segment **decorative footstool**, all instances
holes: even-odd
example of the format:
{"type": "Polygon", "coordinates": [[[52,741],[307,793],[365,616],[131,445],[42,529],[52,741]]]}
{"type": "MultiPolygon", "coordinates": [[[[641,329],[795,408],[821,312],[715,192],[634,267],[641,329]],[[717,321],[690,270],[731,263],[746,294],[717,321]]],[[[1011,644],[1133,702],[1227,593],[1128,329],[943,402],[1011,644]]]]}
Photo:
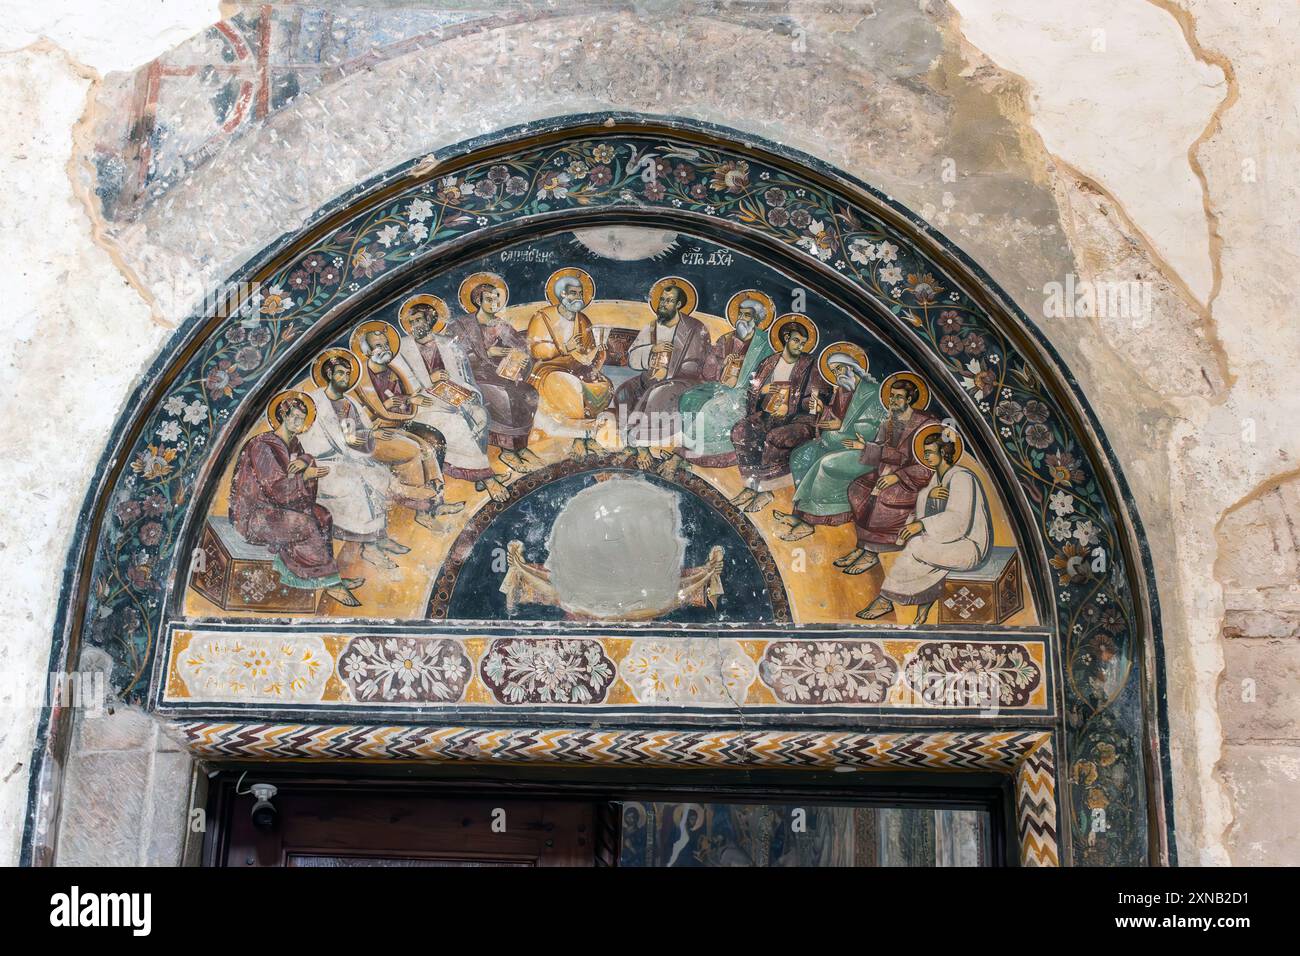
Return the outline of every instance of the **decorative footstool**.
{"type": "Polygon", "coordinates": [[[225,516],[212,516],[207,519],[200,540],[201,558],[195,555],[191,562],[191,584],[199,593],[225,610],[256,610],[274,612],[302,612],[315,613],[319,599],[319,591],[284,586],[272,565],[274,557],[265,547],[250,544],[242,539],[225,516]]]}
{"type": "Polygon", "coordinates": [[[970,571],[950,573],[943,583],[942,593],[938,600],[940,624],[1000,624],[1025,606],[1017,550],[1012,547],[993,547],[982,564],[970,571]]]}

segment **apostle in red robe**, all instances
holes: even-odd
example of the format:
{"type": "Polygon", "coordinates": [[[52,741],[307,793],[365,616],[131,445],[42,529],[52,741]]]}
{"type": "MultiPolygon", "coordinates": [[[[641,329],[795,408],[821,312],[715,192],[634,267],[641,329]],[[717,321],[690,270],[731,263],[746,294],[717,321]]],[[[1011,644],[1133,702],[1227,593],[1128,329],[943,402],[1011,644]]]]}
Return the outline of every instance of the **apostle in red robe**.
{"type": "Polygon", "coordinates": [[[849,440],[844,443],[847,447],[860,449],[862,464],[871,466],[871,470],[853,480],[848,487],[848,497],[857,534],[857,546],[833,562],[848,574],[861,574],[875,566],[880,552],[899,550],[897,539],[903,527],[912,520],[918,493],[930,480],[933,471],[914,457],[912,448],[914,435],[923,427],[937,420],[923,408],[921,380],[912,373],[899,373],[886,380],[883,387],[888,413],[873,441],[849,440]]]}
{"type": "Polygon", "coordinates": [[[309,405],[310,399],[297,393],[283,393],[271,402],[270,415],[275,424],[275,430],[252,437],[241,449],[234,469],[229,508],[230,519],[235,529],[248,543],[264,547],[274,555],[273,566],[286,586],[307,589],[325,589],[328,595],[346,606],[358,606],[359,602],[351,592],[363,583],[360,579],[341,579],[332,546],[332,519],[328,510],[316,502],[317,480],[328,473],[328,468],[317,466],[313,457],[304,452],[297,436],[307,429],[314,410],[309,405]]]}

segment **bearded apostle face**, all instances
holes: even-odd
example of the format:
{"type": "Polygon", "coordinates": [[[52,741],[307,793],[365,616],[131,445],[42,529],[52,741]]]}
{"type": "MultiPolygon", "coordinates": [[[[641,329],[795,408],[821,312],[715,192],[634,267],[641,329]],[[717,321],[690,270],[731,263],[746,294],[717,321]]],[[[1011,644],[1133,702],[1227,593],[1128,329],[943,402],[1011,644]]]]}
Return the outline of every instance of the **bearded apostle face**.
{"type": "Polygon", "coordinates": [[[584,305],[582,284],[577,278],[567,277],[558,282],[556,286],[556,293],[562,308],[567,312],[575,315],[582,310],[584,305]]]}
{"type": "Polygon", "coordinates": [[[432,333],[434,317],[432,309],[426,306],[418,306],[412,310],[410,322],[412,334],[416,341],[422,343],[427,341],[432,333]]]}
{"type": "Polygon", "coordinates": [[[684,302],[685,296],[684,292],[677,286],[669,286],[661,293],[656,311],[657,318],[661,321],[668,321],[674,318],[684,302]]]}
{"type": "Polygon", "coordinates": [[[739,309],[735,329],[738,336],[743,340],[748,340],[751,336],[758,323],[758,318],[753,308],[747,305],[742,305],[739,309]]]}
{"type": "Polygon", "coordinates": [[[856,388],[858,381],[858,375],[857,370],[850,366],[843,364],[839,364],[836,369],[835,377],[837,385],[847,391],[852,391],[856,388]]]}
{"type": "Polygon", "coordinates": [[[335,391],[342,393],[347,390],[351,375],[351,369],[347,362],[341,361],[330,362],[327,371],[328,381],[335,391]]]}
{"type": "Polygon", "coordinates": [[[368,358],[375,364],[383,366],[392,362],[393,354],[389,347],[386,334],[381,331],[374,331],[366,334],[366,342],[370,350],[368,358]]]}
{"type": "Polygon", "coordinates": [[[910,404],[908,391],[904,388],[900,386],[894,386],[889,389],[888,402],[890,412],[896,416],[901,415],[910,404]]]}

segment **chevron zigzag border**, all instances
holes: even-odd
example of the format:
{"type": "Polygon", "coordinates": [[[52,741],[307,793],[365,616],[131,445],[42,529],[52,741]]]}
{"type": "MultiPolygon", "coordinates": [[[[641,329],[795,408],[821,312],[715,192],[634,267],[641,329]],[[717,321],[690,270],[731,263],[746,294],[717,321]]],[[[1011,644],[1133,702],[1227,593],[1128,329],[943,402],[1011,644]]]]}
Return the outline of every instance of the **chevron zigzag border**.
{"type": "Polygon", "coordinates": [[[1059,867],[1055,782],[1055,759],[1052,739],[1048,736],[1023,758],[1015,772],[1016,813],[1021,865],[1037,867],[1059,867]]]}

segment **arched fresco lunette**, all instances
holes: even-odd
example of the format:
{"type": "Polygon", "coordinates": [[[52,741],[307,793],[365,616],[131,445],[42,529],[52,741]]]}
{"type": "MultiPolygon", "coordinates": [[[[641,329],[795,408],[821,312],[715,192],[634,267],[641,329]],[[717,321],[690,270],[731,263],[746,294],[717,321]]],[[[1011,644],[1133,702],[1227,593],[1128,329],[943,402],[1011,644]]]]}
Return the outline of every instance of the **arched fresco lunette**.
{"type": "MultiPolygon", "coordinates": [[[[763,262],[783,292],[807,286],[828,329],[871,321],[870,358],[891,353],[929,384],[936,409],[955,420],[1011,550],[1023,555],[1025,634],[1042,633],[1040,704],[984,722],[971,708],[921,713],[880,700],[804,700],[785,710],[773,676],[788,683],[803,640],[848,648],[902,686],[930,631],[815,615],[794,590],[793,629],[779,627],[784,618],[711,618],[711,640],[735,640],[733,672],[753,669],[740,706],[772,728],[866,726],[885,732],[933,733],[948,728],[1037,728],[1054,738],[1065,844],[1078,864],[1166,861],[1165,759],[1160,743],[1158,626],[1149,569],[1120,475],[1089,412],[1051,351],[1000,290],[942,238],[886,198],[809,158],[723,130],[631,115],[570,118],[495,135],[398,168],[319,212],[305,231],[266,250],[239,278],[255,284],[254,294],[186,323],[125,416],[72,556],[56,666],[87,643],[112,654],[114,689],[177,720],[200,752],[219,750],[209,718],[267,714],[262,704],[170,694],[188,679],[176,670],[180,640],[221,644],[221,626],[248,636],[256,629],[246,616],[217,614],[194,593],[192,557],[206,530],[228,516],[215,502],[242,440],[270,430],[267,399],[286,388],[307,384],[312,359],[329,346],[344,351],[359,320],[382,315],[396,329],[401,301],[534,235],[539,243],[578,227],[633,225],[673,232],[710,252],[763,262]]],[[[584,718],[582,704],[611,708],[603,723],[639,716],[644,699],[610,696],[628,667],[643,667],[632,632],[584,619],[560,598],[566,640],[604,676],[579,698],[523,700],[539,709],[512,719],[508,708],[530,693],[505,678],[528,639],[448,619],[422,591],[420,612],[369,618],[370,636],[349,631],[330,604],[331,627],[315,627],[327,672],[318,697],[269,710],[276,719],[379,727],[383,714],[344,679],[344,656],[363,654],[359,641],[413,633],[465,656],[463,669],[496,697],[452,696],[441,725],[566,726],[584,718]],[[425,619],[421,627],[396,628],[391,619],[425,619]]],[[[738,535],[735,549],[758,564],[709,575],[711,554],[701,551],[682,567],[708,607],[750,573],[759,581],[774,525],[765,525],[763,547],[742,544],[752,529],[738,485],[693,475],[638,475],[638,461],[602,445],[581,468],[550,461],[583,488],[635,480],[738,535]]],[[[521,544],[515,600],[534,601],[557,571],[521,544]]],[[[648,706],[646,716],[673,726],[726,726],[726,711],[648,706]]],[[[535,286],[508,292],[540,315],[557,270],[582,266],[558,259],[540,266],[535,286]]],[[[998,642],[960,629],[933,633],[937,655],[964,646],[997,655],[998,642]]],[[[726,328],[728,304],[686,277],[713,336],[726,328]]],[[[516,504],[480,475],[474,511],[516,504]]],[[[307,611],[279,608],[261,626],[273,635],[303,627],[285,623],[307,611]]],[[[1025,754],[1050,754],[1052,739],[1017,752],[1020,777],[1043,773],[1025,754]]],[[[61,714],[44,721],[41,757],[58,752],[61,714]]],[[[631,292],[611,304],[606,330],[631,311],[631,292]]],[[[674,628],[646,622],[645,639],[675,640],[674,628]]],[[[693,261],[684,253],[660,270],[671,277],[693,261]]],[[[598,314],[599,287],[583,306],[598,314]]],[[[396,712],[408,724],[431,723],[396,712]]]]}

